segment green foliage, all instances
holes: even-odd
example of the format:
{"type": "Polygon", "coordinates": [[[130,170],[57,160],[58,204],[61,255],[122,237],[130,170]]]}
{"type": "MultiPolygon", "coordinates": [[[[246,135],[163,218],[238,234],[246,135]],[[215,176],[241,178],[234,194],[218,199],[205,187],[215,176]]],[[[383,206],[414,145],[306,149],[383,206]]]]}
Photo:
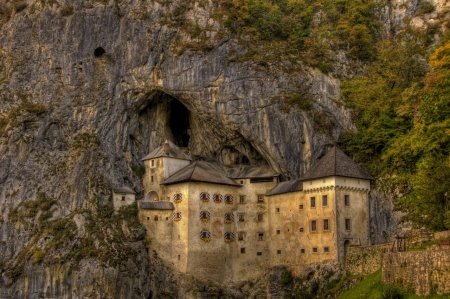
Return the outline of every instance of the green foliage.
{"type": "Polygon", "coordinates": [[[132,167],[132,170],[134,174],[138,177],[142,179],[143,175],[144,177],[145,171],[145,167],[142,165],[136,165],[132,167]]]}
{"type": "Polygon", "coordinates": [[[73,150],[92,149],[96,148],[99,144],[99,140],[97,136],[94,132],[84,132],[75,136],[75,137],[72,143],[71,147],[73,150]]]}
{"type": "Polygon", "coordinates": [[[435,6],[431,3],[428,1],[421,1],[419,4],[419,11],[417,11],[421,14],[424,14],[431,13],[435,11],[435,6]]]}
{"type": "Polygon", "coordinates": [[[283,286],[286,286],[292,284],[293,280],[292,272],[289,270],[286,269],[282,272],[281,277],[281,282],[283,286]]]}
{"type": "Polygon", "coordinates": [[[36,250],[33,255],[34,257],[34,263],[41,263],[43,261],[44,257],[44,255],[42,251],[40,250],[36,250]]]}

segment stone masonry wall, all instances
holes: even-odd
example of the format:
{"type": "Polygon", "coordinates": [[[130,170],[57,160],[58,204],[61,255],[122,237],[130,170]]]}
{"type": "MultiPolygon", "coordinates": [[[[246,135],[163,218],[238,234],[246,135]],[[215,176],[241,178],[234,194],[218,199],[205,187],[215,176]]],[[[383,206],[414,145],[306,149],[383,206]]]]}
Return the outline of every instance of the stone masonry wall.
{"type": "Polygon", "coordinates": [[[382,279],[384,283],[398,285],[406,289],[414,290],[416,294],[423,296],[435,293],[440,294],[450,293],[450,249],[442,250],[430,250],[418,252],[408,252],[386,253],[383,260],[382,279]]]}
{"type": "Polygon", "coordinates": [[[349,247],[348,252],[346,258],[345,270],[347,275],[368,275],[373,273],[380,269],[382,265],[383,257],[388,248],[389,244],[380,244],[382,245],[364,246],[353,246],[349,247]]]}

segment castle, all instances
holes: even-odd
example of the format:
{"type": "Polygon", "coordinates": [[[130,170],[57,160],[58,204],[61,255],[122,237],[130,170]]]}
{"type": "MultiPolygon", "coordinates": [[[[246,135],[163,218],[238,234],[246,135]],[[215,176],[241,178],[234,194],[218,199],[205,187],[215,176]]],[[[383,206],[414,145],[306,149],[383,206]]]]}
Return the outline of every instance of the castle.
{"type": "MultiPolygon", "coordinates": [[[[370,245],[369,232],[369,193],[373,177],[335,146],[330,150],[298,180],[279,182],[279,175],[268,166],[250,166],[226,167],[213,162],[194,161],[173,143],[167,141],[162,145],[143,158],[146,170],[143,180],[145,198],[139,202],[139,217],[152,241],[151,249],[160,257],[180,272],[225,283],[242,281],[256,278],[272,267],[287,266],[296,274],[306,265],[333,261],[342,263],[349,245],[370,245]]],[[[130,188],[127,193],[123,188],[114,193],[115,206],[135,195],[130,188]]]]}

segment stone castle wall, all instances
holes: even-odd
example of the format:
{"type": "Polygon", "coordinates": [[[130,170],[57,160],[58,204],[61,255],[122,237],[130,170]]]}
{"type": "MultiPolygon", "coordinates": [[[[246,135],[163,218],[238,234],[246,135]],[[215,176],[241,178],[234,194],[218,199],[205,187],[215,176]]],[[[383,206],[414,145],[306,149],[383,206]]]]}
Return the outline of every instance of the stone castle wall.
{"type": "Polygon", "coordinates": [[[364,246],[350,246],[346,257],[345,270],[348,275],[368,275],[374,273],[382,267],[383,257],[389,248],[389,244],[380,244],[382,245],[364,246]]]}
{"type": "Polygon", "coordinates": [[[383,268],[382,279],[384,283],[390,284],[394,284],[406,289],[414,290],[416,294],[423,296],[435,293],[440,294],[450,293],[450,249],[434,249],[417,252],[408,252],[386,253],[383,260],[383,268]]]}

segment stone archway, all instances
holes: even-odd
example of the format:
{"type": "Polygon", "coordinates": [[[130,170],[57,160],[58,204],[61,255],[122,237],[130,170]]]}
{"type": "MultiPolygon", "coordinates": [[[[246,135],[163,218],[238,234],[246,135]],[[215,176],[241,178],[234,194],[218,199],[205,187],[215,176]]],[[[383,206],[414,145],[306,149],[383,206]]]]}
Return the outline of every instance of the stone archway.
{"type": "Polygon", "coordinates": [[[146,195],[144,200],[147,201],[159,201],[159,197],[158,193],[154,191],[151,191],[146,195]]]}
{"type": "Polygon", "coordinates": [[[344,243],[344,258],[346,258],[348,252],[348,248],[350,244],[350,240],[345,240],[344,243]]]}

